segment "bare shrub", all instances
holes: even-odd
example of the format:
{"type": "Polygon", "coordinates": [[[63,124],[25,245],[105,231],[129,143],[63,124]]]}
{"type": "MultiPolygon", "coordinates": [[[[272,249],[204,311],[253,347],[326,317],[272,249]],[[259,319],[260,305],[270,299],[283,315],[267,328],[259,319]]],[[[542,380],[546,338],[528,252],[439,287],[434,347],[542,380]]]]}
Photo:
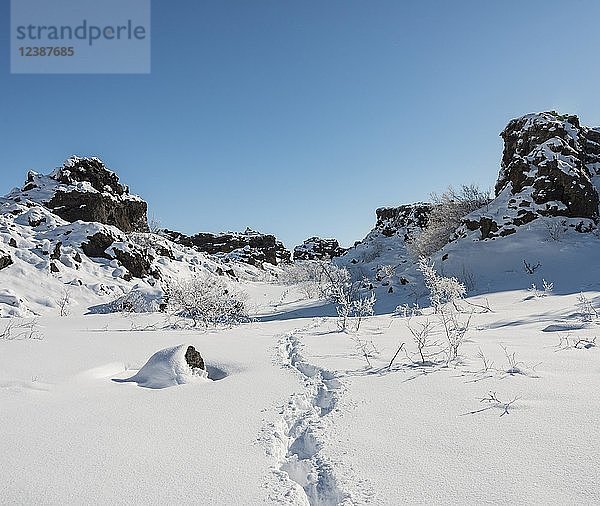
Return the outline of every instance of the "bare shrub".
{"type": "Polygon", "coordinates": [[[404,318],[409,318],[422,315],[421,309],[417,303],[410,305],[406,303],[396,307],[393,314],[396,316],[404,318]]]}
{"type": "Polygon", "coordinates": [[[165,290],[168,311],[173,315],[192,320],[194,328],[199,325],[206,327],[221,325],[230,326],[237,325],[249,321],[248,313],[243,295],[230,287],[219,277],[208,275],[202,275],[188,279],[172,281],[166,284],[165,290]]]}
{"type": "Polygon", "coordinates": [[[596,337],[573,337],[569,334],[565,335],[559,335],[559,343],[557,346],[557,351],[571,349],[588,349],[596,347],[596,337]]]}
{"type": "Polygon", "coordinates": [[[17,340],[40,340],[44,339],[44,335],[40,330],[38,320],[34,317],[33,319],[21,321],[9,320],[4,329],[0,331],[0,340],[10,341],[17,340]]]}
{"type": "Polygon", "coordinates": [[[285,285],[297,285],[306,298],[311,299],[319,298],[323,299],[331,297],[333,285],[346,282],[350,280],[350,275],[346,269],[338,267],[329,261],[309,260],[303,260],[287,264],[282,267],[282,271],[279,277],[279,282],[285,285]]]}
{"type": "Polygon", "coordinates": [[[59,309],[59,314],[61,317],[65,317],[69,315],[70,311],[69,312],[69,307],[72,301],[71,299],[71,295],[69,290],[65,288],[62,292],[61,297],[55,301],[59,309]]]}
{"type": "Polygon", "coordinates": [[[442,306],[446,304],[463,298],[466,292],[465,286],[454,277],[448,277],[440,276],[436,271],[433,263],[422,257],[418,261],[418,269],[424,277],[425,285],[429,292],[430,301],[436,313],[437,313],[442,306]]]}
{"type": "Polygon", "coordinates": [[[591,322],[599,318],[600,315],[598,310],[594,306],[591,300],[587,298],[582,291],[577,298],[577,306],[579,313],[578,312],[579,319],[583,322],[591,322]]]}
{"type": "Polygon", "coordinates": [[[439,343],[433,339],[433,323],[427,319],[423,322],[418,322],[415,327],[408,321],[406,325],[412,336],[416,349],[416,354],[420,363],[423,364],[429,363],[431,358],[439,353],[439,343]],[[430,349],[435,351],[430,353],[430,349]]]}
{"type": "Polygon", "coordinates": [[[408,245],[409,251],[414,257],[429,256],[438,251],[450,241],[454,232],[461,224],[464,217],[474,211],[488,205],[491,200],[491,190],[481,190],[475,185],[462,185],[457,191],[451,186],[440,195],[431,194],[431,198],[434,205],[428,220],[427,226],[422,233],[413,238],[408,245]]]}
{"type": "Polygon", "coordinates": [[[542,298],[551,295],[554,287],[553,283],[547,281],[543,278],[543,290],[538,289],[535,283],[532,283],[531,287],[527,290],[531,293],[531,297],[536,298],[542,298]]]}
{"type": "Polygon", "coordinates": [[[517,396],[508,401],[502,401],[496,392],[490,392],[479,401],[488,405],[484,407],[464,414],[475,414],[483,412],[492,409],[500,409],[501,411],[500,417],[509,414],[510,414],[509,409],[521,398],[517,396]]]}
{"type": "Polygon", "coordinates": [[[459,352],[462,345],[466,339],[466,335],[469,330],[472,313],[471,313],[466,320],[461,320],[458,315],[458,311],[452,306],[448,306],[440,310],[439,315],[447,342],[447,346],[446,353],[448,362],[456,361],[459,357],[459,352]]]}
{"type": "Polygon", "coordinates": [[[531,262],[531,263],[525,260],[523,260],[525,272],[531,275],[533,275],[537,269],[541,267],[541,263],[539,261],[535,264],[531,262]]]}
{"type": "Polygon", "coordinates": [[[566,220],[547,219],[543,221],[546,228],[548,240],[553,241],[561,241],[564,236],[568,230],[568,225],[566,220]]]}

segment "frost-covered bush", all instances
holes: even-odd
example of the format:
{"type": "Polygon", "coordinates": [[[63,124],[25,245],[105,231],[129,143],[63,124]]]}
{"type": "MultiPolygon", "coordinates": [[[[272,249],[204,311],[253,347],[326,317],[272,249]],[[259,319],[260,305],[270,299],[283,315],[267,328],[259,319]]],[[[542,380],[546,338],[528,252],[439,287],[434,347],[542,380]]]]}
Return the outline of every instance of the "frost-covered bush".
{"type": "Polygon", "coordinates": [[[421,234],[414,237],[407,246],[410,252],[414,257],[429,256],[438,251],[449,242],[456,228],[460,226],[463,218],[470,213],[487,205],[491,200],[490,190],[483,191],[474,185],[462,185],[458,191],[450,187],[440,195],[434,194],[430,195],[434,206],[428,218],[428,224],[421,234]]]}
{"type": "Polygon", "coordinates": [[[168,282],[165,289],[168,311],[174,315],[192,320],[194,327],[200,325],[206,327],[221,325],[231,326],[250,321],[243,295],[230,287],[221,278],[210,275],[202,275],[193,278],[168,282]]]}
{"type": "Polygon", "coordinates": [[[376,300],[375,294],[361,296],[353,294],[349,291],[343,293],[343,297],[337,297],[333,300],[337,305],[336,307],[338,315],[338,326],[342,331],[353,330],[357,332],[360,328],[362,321],[370,316],[374,315],[374,307],[376,300]]]}
{"type": "Polygon", "coordinates": [[[531,297],[536,298],[542,298],[552,294],[554,286],[552,282],[549,282],[543,279],[543,290],[538,289],[537,285],[534,283],[532,283],[530,288],[526,289],[531,293],[531,297]]]}
{"type": "Polygon", "coordinates": [[[435,271],[434,264],[423,257],[420,257],[417,267],[424,277],[425,285],[429,292],[430,301],[436,312],[437,313],[442,306],[446,304],[463,298],[466,292],[465,286],[454,277],[447,277],[441,276],[435,271]]]}
{"type": "Polygon", "coordinates": [[[421,309],[417,303],[414,303],[412,306],[407,303],[399,305],[395,308],[394,312],[394,316],[405,318],[410,318],[414,316],[418,316],[422,315],[421,309]]]}
{"type": "Polygon", "coordinates": [[[582,291],[577,298],[577,307],[579,311],[579,319],[583,322],[592,322],[600,317],[600,313],[594,306],[591,300],[587,298],[582,291]]]}
{"type": "Polygon", "coordinates": [[[347,269],[338,267],[329,261],[309,260],[303,261],[296,261],[282,267],[282,272],[279,277],[280,282],[285,285],[297,285],[303,293],[309,299],[329,299],[338,291],[340,286],[345,284],[350,283],[350,275],[347,269]]]}

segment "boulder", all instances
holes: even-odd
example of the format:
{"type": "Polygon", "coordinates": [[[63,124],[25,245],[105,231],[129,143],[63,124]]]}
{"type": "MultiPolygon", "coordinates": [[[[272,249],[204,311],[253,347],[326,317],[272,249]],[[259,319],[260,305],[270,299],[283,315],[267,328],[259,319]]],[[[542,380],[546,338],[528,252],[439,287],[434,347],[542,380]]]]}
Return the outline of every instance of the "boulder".
{"type": "Polygon", "coordinates": [[[198,369],[205,370],[205,365],[203,359],[201,355],[194,347],[190,345],[187,349],[185,355],[185,359],[190,368],[194,369],[198,369]]]}
{"type": "Polygon", "coordinates": [[[147,203],[140,200],[114,199],[104,194],[78,191],[79,190],[58,190],[46,204],[54,213],[66,221],[73,222],[79,220],[89,222],[96,222],[115,226],[124,232],[141,231],[148,231],[146,219],[147,211],[147,203]]]}
{"type": "Polygon", "coordinates": [[[84,253],[91,258],[97,258],[116,259],[126,268],[133,277],[142,278],[150,275],[155,276],[159,275],[151,270],[152,259],[147,250],[130,243],[124,243],[124,238],[112,233],[108,229],[99,231],[87,237],[86,241],[82,242],[81,247],[84,253]]]}
{"type": "Polygon", "coordinates": [[[0,270],[1,270],[9,266],[13,263],[13,261],[10,255],[4,251],[0,250],[0,270]]]}

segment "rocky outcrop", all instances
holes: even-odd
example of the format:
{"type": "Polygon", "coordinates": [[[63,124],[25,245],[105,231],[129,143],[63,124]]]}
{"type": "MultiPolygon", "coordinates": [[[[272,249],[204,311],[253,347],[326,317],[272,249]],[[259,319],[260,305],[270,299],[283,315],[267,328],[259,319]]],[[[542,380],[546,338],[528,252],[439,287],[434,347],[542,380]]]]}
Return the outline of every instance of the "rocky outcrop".
{"type": "Polygon", "coordinates": [[[243,233],[236,233],[232,232],[223,234],[199,233],[190,237],[177,231],[164,230],[162,233],[176,243],[193,248],[198,251],[217,256],[225,260],[236,260],[259,267],[265,262],[275,265],[290,261],[291,254],[275,236],[257,232],[247,228],[243,233]]]}
{"type": "Polygon", "coordinates": [[[384,207],[376,210],[377,221],[375,229],[381,232],[385,237],[390,237],[400,233],[404,236],[406,242],[413,234],[418,233],[427,226],[429,216],[433,207],[432,204],[419,202],[418,203],[402,205],[397,207],[384,207]]]}
{"type": "Polygon", "coordinates": [[[347,250],[346,248],[342,248],[336,239],[325,239],[317,237],[312,237],[302,242],[304,244],[294,247],[293,258],[295,260],[328,260],[343,255],[347,250]]]}
{"type": "Polygon", "coordinates": [[[160,275],[151,269],[153,259],[148,250],[132,243],[125,241],[125,238],[111,233],[110,230],[101,230],[87,237],[86,241],[81,243],[81,248],[86,255],[91,258],[103,258],[111,260],[116,260],[129,272],[124,277],[129,280],[133,277],[138,278],[143,278],[149,276],[157,277],[160,275]]]}
{"type": "Polygon", "coordinates": [[[600,130],[581,126],[578,117],[573,115],[560,115],[553,111],[527,115],[510,121],[501,134],[504,141],[504,148],[499,176],[495,188],[496,198],[485,210],[477,211],[465,219],[465,228],[471,231],[480,230],[482,239],[511,235],[519,227],[542,217],[562,217],[571,219],[569,224],[581,232],[591,230],[599,215],[600,147],[600,130]]]}
{"type": "Polygon", "coordinates": [[[420,202],[396,207],[383,207],[376,210],[377,220],[375,226],[362,241],[358,242],[334,263],[348,268],[353,278],[357,280],[368,278],[370,283],[374,286],[386,286],[386,290],[392,292],[399,286],[407,284],[411,281],[402,276],[400,266],[408,262],[411,257],[407,249],[407,244],[423,230],[427,225],[430,214],[433,208],[432,204],[420,202]]]}
{"type": "MultiPolygon", "coordinates": [[[[67,221],[72,222],[79,220],[89,222],[95,222],[115,226],[124,232],[147,231],[147,204],[141,198],[129,194],[129,188],[120,184],[118,176],[104,165],[102,161],[96,158],[82,158],[74,156],[66,160],[64,164],[47,177],[30,171],[26,183],[19,192],[18,197],[39,203],[52,210],[54,214],[67,221]]],[[[8,197],[17,197],[16,191],[8,197]]]]}

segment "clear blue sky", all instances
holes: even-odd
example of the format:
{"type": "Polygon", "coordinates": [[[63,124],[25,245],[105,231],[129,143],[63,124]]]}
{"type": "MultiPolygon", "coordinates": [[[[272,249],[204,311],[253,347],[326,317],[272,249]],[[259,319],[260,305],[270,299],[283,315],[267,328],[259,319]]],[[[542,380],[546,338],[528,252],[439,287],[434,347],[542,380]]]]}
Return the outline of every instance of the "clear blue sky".
{"type": "Polygon", "coordinates": [[[309,0],[154,0],[152,7],[152,73],[148,75],[10,75],[8,55],[9,5],[1,2],[0,59],[0,194],[22,183],[27,169],[50,171],[71,154],[99,156],[149,202],[150,210],[167,227],[188,232],[234,230],[248,226],[278,235],[290,247],[311,235],[334,236],[346,244],[362,238],[374,223],[374,208],[424,199],[450,185],[471,182],[491,187],[497,175],[502,145],[498,135],[509,119],[531,111],[552,109],[579,114],[584,124],[600,125],[600,60],[598,32],[600,1],[500,0],[491,1],[309,0]]]}

